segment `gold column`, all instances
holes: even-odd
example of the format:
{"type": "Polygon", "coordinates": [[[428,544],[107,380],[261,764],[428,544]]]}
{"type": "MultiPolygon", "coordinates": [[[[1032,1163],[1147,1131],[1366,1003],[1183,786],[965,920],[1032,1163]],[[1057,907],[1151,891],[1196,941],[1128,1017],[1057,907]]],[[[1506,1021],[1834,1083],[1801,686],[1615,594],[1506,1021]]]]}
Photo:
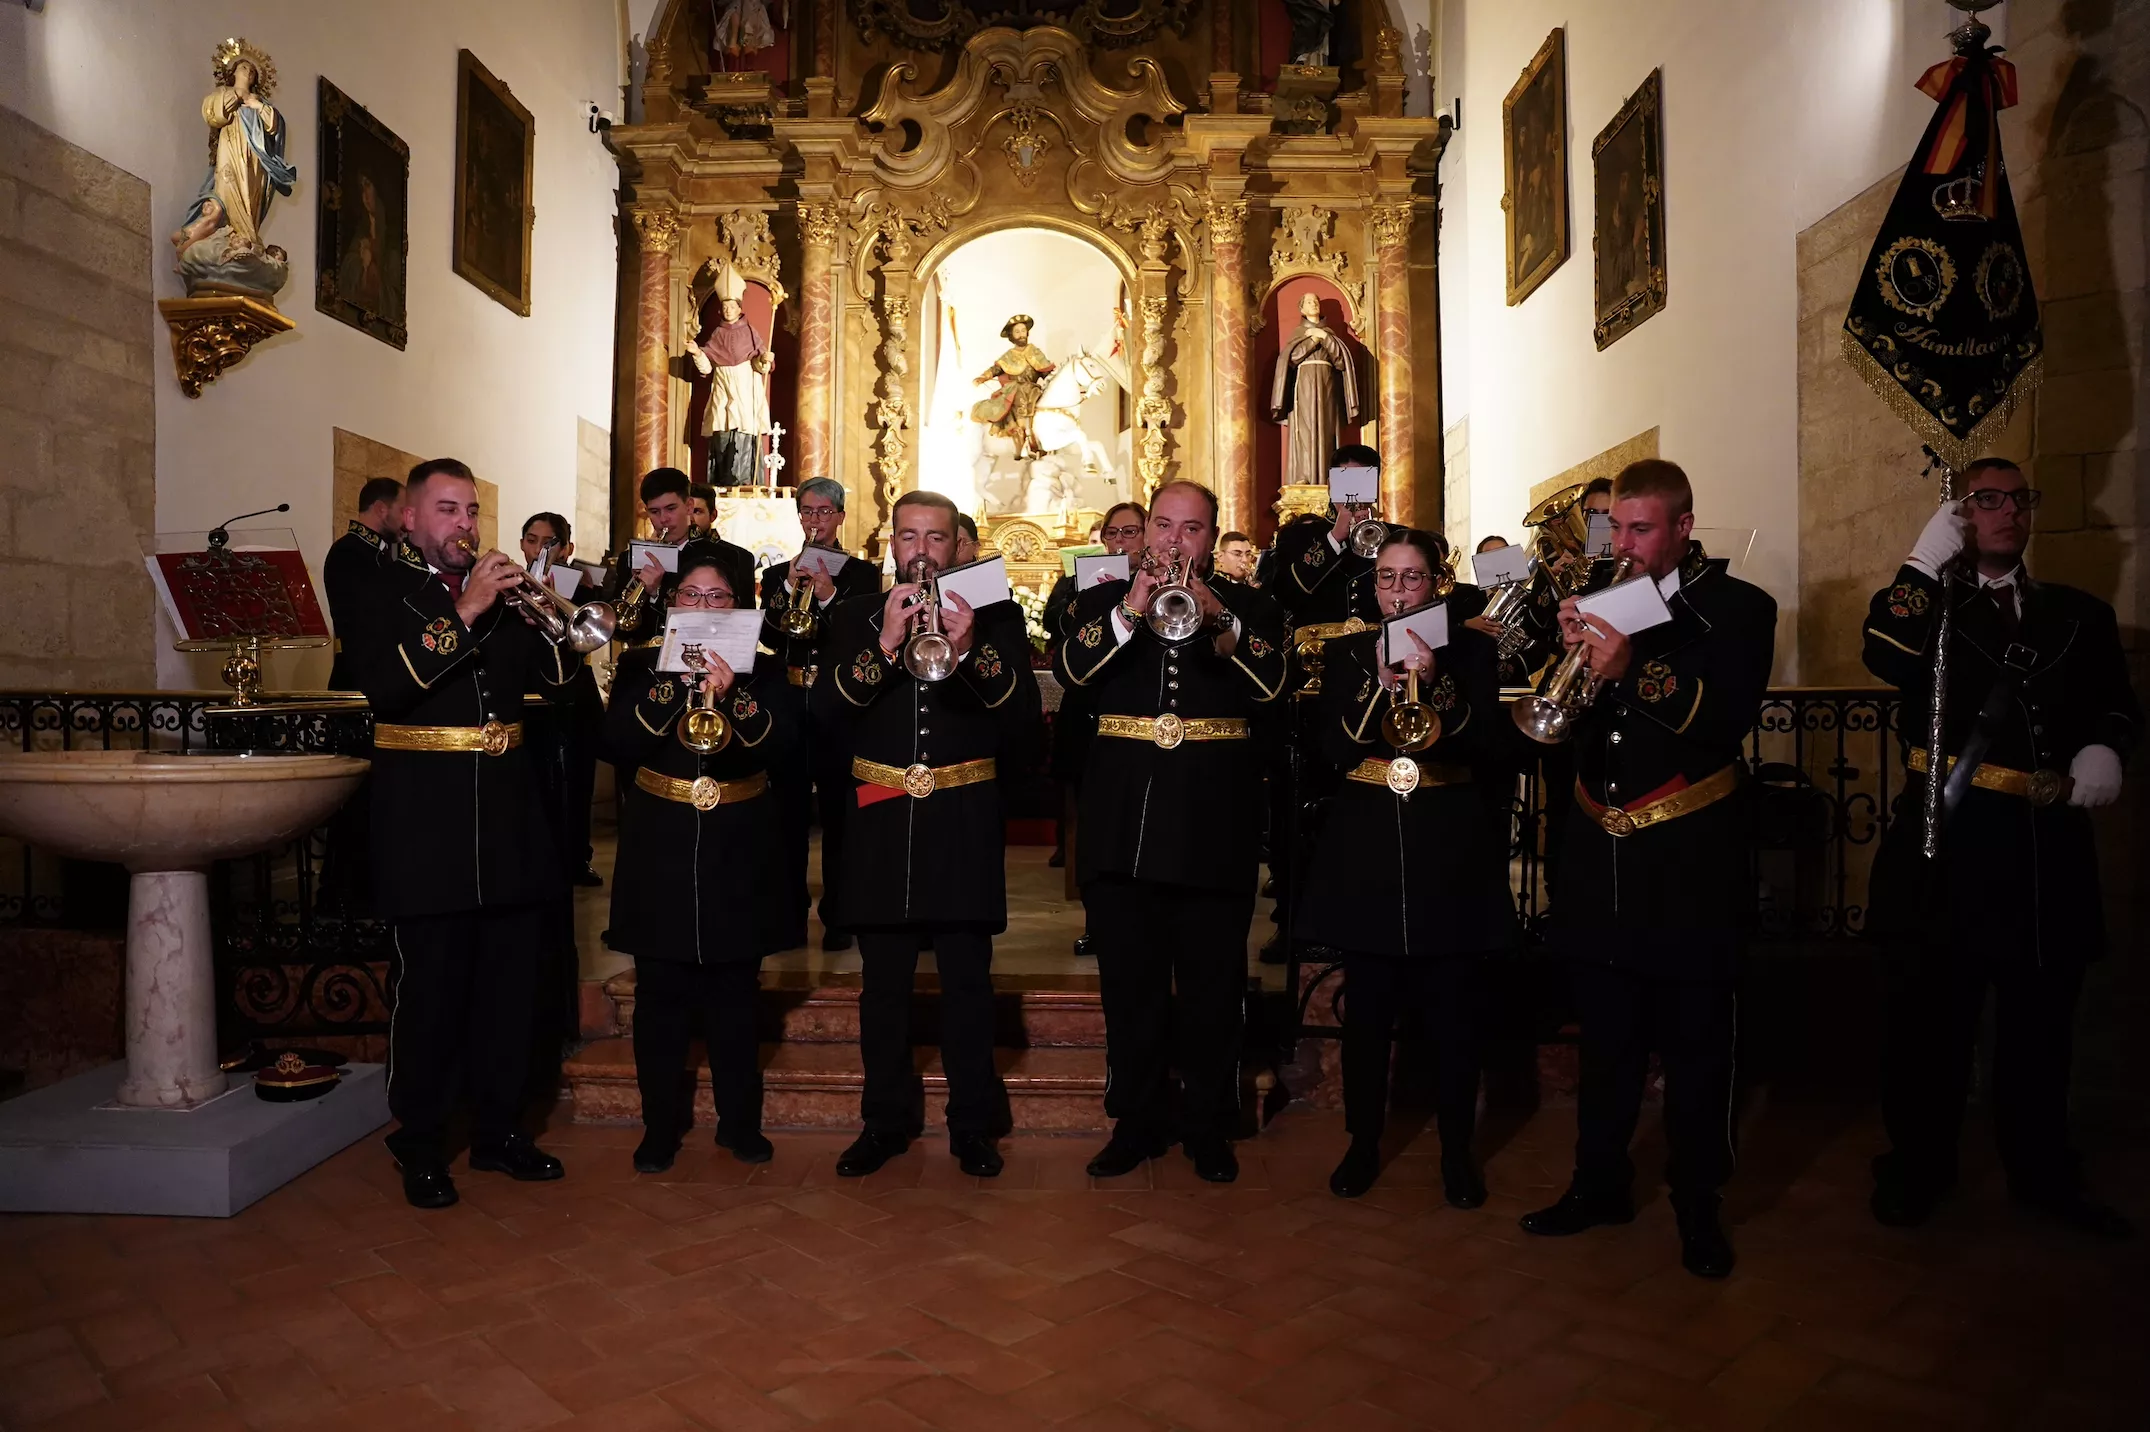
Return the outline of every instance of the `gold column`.
{"type": "Polygon", "coordinates": [[[670,314],[670,258],[682,229],[679,216],[669,209],[638,205],[629,210],[638,235],[640,255],[639,294],[636,329],[633,451],[640,473],[668,465],[671,444],[668,415],[669,364],[674,340],[670,314]]]}
{"type": "Polygon", "coordinates": [[[833,201],[801,201],[798,212],[802,239],[798,389],[797,394],[797,464],[793,480],[832,475],[833,461],[834,360],[836,339],[832,263],[841,208],[833,201]]]}
{"type": "Polygon", "coordinates": [[[1141,387],[1134,414],[1142,500],[1147,506],[1160,486],[1169,480],[1168,433],[1174,408],[1167,393],[1168,373],[1165,357],[1171,277],[1166,257],[1171,239],[1170,217],[1161,206],[1152,206],[1135,221],[1141,262],[1138,272],[1138,317],[1141,327],[1141,387]]]}
{"type": "Polygon", "coordinates": [[[1214,384],[1213,441],[1223,530],[1254,531],[1256,500],[1249,404],[1249,348],[1248,301],[1244,262],[1244,231],[1248,205],[1243,199],[1214,202],[1209,217],[1212,260],[1211,310],[1214,384]]]}
{"type": "Polygon", "coordinates": [[[876,242],[882,262],[876,275],[882,336],[879,354],[881,371],[871,418],[878,433],[873,464],[880,480],[882,521],[879,533],[885,551],[894,505],[903,492],[908,471],[908,430],[911,425],[908,351],[912,310],[911,230],[903,215],[892,212],[884,217],[876,242]]]}
{"type": "Polygon", "coordinates": [[[1382,512],[1387,521],[1411,525],[1415,516],[1415,436],[1413,428],[1414,385],[1411,340],[1408,246],[1413,216],[1412,202],[1405,200],[1374,205],[1370,213],[1376,253],[1378,408],[1382,512]]]}

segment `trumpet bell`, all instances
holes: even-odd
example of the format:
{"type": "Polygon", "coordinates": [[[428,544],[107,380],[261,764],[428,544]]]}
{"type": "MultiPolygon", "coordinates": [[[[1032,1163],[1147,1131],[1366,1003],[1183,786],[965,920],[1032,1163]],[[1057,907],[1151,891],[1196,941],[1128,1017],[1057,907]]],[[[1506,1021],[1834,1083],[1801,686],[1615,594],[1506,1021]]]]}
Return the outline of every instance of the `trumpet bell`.
{"type": "Polygon", "coordinates": [[[683,713],[679,729],[679,738],[682,744],[700,754],[710,754],[723,748],[729,741],[731,730],[729,722],[714,706],[698,706],[691,706],[683,713]]]}
{"type": "Polygon", "coordinates": [[[1392,707],[1383,719],[1382,729],[1384,740],[1404,753],[1415,753],[1427,749],[1439,740],[1442,728],[1439,715],[1424,703],[1409,702],[1392,707]]]}
{"type": "Polygon", "coordinates": [[[926,682],[938,682],[947,679],[955,669],[956,657],[953,647],[944,634],[936,630],[922,630],[911,636],[904,647],[904,665],[915,679],[926,682]]]}
{"type": "Polygon", "coordinates": [[[613,641],[617,625],[617,614],[608,602],[595,601],[578,606],[565,625],[565,641],[574,652],[586,654],[607,646],[613,641]]]}
{"type": "Polygon", "coordinates": [[[1572,737],[1574,713],[1561,704],[1542,696],[1533,695],[1517,700],[1511,709],[1514,722],[1523,735],[1538,743],[1548,745],[1560,744],[1572,737]]]}
{"type": "Polygon", "coordinates": [[[1353,525],[1349,535],[1349,544],[1355,555],[1370,559],[1376,557],[1387,539],[1389,531],[1388,524],[1376,518],[1368,518],[1353,525]]]}
{"type": "Polygon", "coordinates": [[[811,639],[818,629],[818,619],[809,599],[805,601],[793,600],[775,620],[779,631],[788,638],[799,639],[811,639]]]}
{"type": "Polygon", "coordinates": [[[1166,641],[1180,641],[1193,636],[1202,628],[1203,620],[1199,601],[1191,589],[1183,586],[1171,586],[1160,589],[1153,594],[1147,615],[1147,623],[1155,634],[1166,641]]]}

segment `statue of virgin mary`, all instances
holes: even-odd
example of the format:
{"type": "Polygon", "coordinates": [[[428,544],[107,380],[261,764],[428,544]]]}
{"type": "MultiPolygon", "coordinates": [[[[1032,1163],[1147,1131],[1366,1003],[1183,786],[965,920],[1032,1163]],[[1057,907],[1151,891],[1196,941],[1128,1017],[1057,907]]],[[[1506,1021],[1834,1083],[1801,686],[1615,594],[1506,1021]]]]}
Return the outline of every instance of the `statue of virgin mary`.
{"type": "Polygon", "coordinates": [[[285,123],[269,101],[275,85],[275,67],[266,54],[244,39],[230,38],[219,44],[211,57],[216,88],[201,103],[201,116],[209,131],[209,168],[180,229],[171,236],[178,253],[178,268],[190,296],[205,292],[237,292],[272,301],[289,277],[285,250],[262,242],[261,229],[274,195],[290,193],[298,171],[284,159],[285,123]]]}

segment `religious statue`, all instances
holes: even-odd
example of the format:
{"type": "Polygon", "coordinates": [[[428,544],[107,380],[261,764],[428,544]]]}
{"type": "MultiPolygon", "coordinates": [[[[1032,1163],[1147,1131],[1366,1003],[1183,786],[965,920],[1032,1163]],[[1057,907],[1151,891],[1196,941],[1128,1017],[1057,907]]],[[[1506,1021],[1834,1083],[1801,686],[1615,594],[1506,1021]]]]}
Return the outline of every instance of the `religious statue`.
{"type": "Polygon", "coordinates": [[[1290,49],[1293,64],[1306,66],[1324,66],[1330,63],[1331,39],[1334,25],[1333,0],[1282,0],[1290,28],[1290,49]]]}
{"type": "Polygon", "coordinates": [[[975,381],[997,385],[993,394],[973,405],[971,419],[986,426],[991,435],[1010,438],[1015,444],[1014,456],[1017,461],[1045,456],[1034,429],[1034,420],[1044,387],[1057,368],[1039,348],[1029,342],[1033,321],[1028,314],[1017,314],[1008,321],[999,335],[1014,345],[975,381]]]}
{"type": "Polygon", "coordinates": [[[697,320],[690,317],[686,334],[688,354],[698,372],[710,380],[700,428],[707,443],[707,482],[720,488],[755,484],[759,441],[771,428],[766,379],[773,361],[764,339],[743,316],[744,280],[728,265],[717,274],[715,290],[719,306],[719,322],[703,337],[697,320]]]}
{"type": "Polygon", "coordinates": [[[776,41],[775,27],[767,0],[719,0],[715,7],[714,41],[713,49],[729,60],[735,61],[745,56],[773,47],[776,41]]]}
{"type": "Polygon", "coordinates": [[[1272,420],[1287,424],[1287,455],[1282,479],[1285,484],[1327,484],[1329,467],[1342,428],[1359,424],[1361,412],[1352,355],[1341,337],[1323,321],[1318,296],[1307,292],[1300,301],[1301,322],[1280,349],[1274,373],[1269,408],[1272,420]]]}
{"type": "Polygon", "coordinates": [[[171,237],[189,297],[206,292],[237,292],[272,302],[288,278],[287,254],[281,247],[262,243],[261,230],[274,194],[289,194],[298,172],[284,158],[285,122],[269,101],[277,78],[270,57],[244,39],[231,38],[220,43],[211,55],[215,90],[202,101],[201,116],[209,131],[209,168],[182,225],[171,237]]]}

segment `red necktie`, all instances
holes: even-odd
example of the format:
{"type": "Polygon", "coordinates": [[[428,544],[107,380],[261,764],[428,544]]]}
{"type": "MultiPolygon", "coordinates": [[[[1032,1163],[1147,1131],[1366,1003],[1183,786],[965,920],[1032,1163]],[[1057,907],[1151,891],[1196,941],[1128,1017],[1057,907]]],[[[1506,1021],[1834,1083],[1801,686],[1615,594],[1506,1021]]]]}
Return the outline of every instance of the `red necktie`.
{"type": "Polygon", "coordinates": [[[459,601],[462,594],[465,577],[465,573],[442,571],[436,574],[440,580],[450,593],[453,600],[459,601]]]}

